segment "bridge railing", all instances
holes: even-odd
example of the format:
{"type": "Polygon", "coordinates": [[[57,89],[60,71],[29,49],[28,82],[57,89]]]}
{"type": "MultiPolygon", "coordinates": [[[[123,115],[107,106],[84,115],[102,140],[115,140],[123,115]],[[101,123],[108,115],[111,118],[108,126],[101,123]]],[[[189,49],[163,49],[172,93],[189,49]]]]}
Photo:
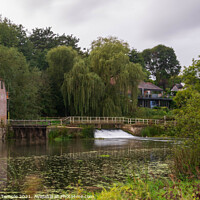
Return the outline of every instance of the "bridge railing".
{"type": "Polygon", "coordinates": [[[177,122],[173,121],[169,121],[162,119],[145,119],[135,118],[117,117],[96,117],[78,116],[72,116],[65,118],[64,121],[69,123],[72,124],[103,124],[101,123],[108,124],[131,124],[138,124],[151,125],[156,124],[154,125],[162,124],[166,125],[167,124],[174,124],[177,122]]]}
{"type": "Polygon", "coordinates": [[[62,120],[60,119],[49,119],[47,120],[9,120],[8,122],[9,124],[17,126],[17,125],[20,126],[32,126],[30,125],[37,126],[43,126],[58,125],[62,125],[62,120]]]}
{"type": "Polygon", "coordinates": [[[32,126],[30,125],[39,126],[51,126],[71,124],[77,124],[75,125],[84,124],[121,124],[140,125],[157,125],[161,124],[168,125],[166,124],[176,125],[176,121],[169,121],[162,119],[144,119],[136,118],[116,117],[97,117],[79,116],[71,116],[67,117],[58,119],[54,119],[36,120],[9,120],[9,124],[17,126],[17,125],[22,126],[32,126]]]}

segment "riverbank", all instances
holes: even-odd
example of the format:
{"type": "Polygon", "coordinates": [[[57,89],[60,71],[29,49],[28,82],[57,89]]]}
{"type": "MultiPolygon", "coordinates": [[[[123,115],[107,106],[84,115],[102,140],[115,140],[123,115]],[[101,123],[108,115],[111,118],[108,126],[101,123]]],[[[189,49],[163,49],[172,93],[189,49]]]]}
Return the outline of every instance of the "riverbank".
{"type": "Polygon", "coordinates": [[[199,199],[200,195],[199,191],[200,181],[198,180],[189,180],[183,181],[175,180],[157,179],[149,180],[138,178],[134,178],[136,179],[130,180],[124,184],[123,183],[119,183],[115,184],[108,190],[103,190],[102,192],[92,193],[94,195],[95,199],[103,200],[110,199],[150,199],[154,200],[175,199],[185,199],[183,200],[189,199],[187,200],[194,199],[199,199]]]}
{"type": "Polygon", "coordinates": [[[120,183],[118,182],[111,185],[109,189],[94,187],[88,188],[88,190],[83,189],[81,186],[77,186],[76,191],[70,193],[66,193],[66,191],[57,191],[58,196],[64,195],[72,197],[69,199],[77,199],[77,197],[90,197],[91,199],[102,200],[130,199],[131,200],[140,199],[159,200],[163,200],[180,199],[189,200],[193,199],[196,200],[200,199],[200,180],[189,180],[181,181],[172,177],[169,179],[161,179],[163,178],[158,179],[154,178],[150,179],[140,178],[135,178],[127,180],[125,183],[120,183]]]}
{"type": "MultiPolygon", "coordinates": [[[[124,183],[122,182],[118,182],[114,183],[106,188],[100,186],[90,187],[84,187],[80,182],[74,187],[67,186],[65,190],[61,189],[53,190],[47,190],[43,192],[38,192],[38,188],[42,188],[42,181],[39,177],[35,176],[29,176],[29,179],[26,179],[24,190],[17,196],[27,196],[31,198],[38,199],[50,197],[53,199],[80,199],[84,198],[88,199],[105,200],[128,199],[133,200],[137,199],[152,200],[169,200],[173,199],[196,200],[200,199],[200,180],[196,179],[179,180],[175,176],[171,175],[167,178],[162,178],[154,177],[152,174],[145,177],[135,177],[127,179],[124,183]]],[[[2,197],[10,195],[8,193],[0,193],[2,197]]]]}

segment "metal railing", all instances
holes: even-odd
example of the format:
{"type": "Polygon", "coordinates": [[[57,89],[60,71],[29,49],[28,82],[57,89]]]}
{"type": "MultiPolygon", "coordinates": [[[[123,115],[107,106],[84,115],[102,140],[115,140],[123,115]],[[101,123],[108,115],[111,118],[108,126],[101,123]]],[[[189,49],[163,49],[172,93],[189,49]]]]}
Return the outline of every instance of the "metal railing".
{"type": "Polygon", "coordinates": [[[15,126],[41,126],[55,126],[71,124],[121,124],[140,125],[160,125],[158,124],[168,125],[166,124],[176,125],[176,121],[170,120],[172,121],[168,121],[163,119],[144,119],[136,118],[116,117],[98,117],[80,116],[71,116],[67,117],[58,119],[54,119],[36,120],[9,120],[9,122],[8,123],[15,126]]]}
{"type": "Polygon", "coordinates": [[[44,120],[10,120],[9,119],[8,124],[16,126],[49,126],[58,125],[62,125],[62,119],[46,119],[44,120]]]}
{"type": "Polygon", "coordinates": [[[78,116],[71,116],[66,118],[65,117],[64,121],[68,121],[71,124],[138,124],[151,125],[156,124],[154,125],[161,124],[165,124],[163,125],[170,124],[174,124],[177,122],[175,121],[169,121],[162,119],[145,119],[135,118],[117,117],[96,117],[78,116]]]}

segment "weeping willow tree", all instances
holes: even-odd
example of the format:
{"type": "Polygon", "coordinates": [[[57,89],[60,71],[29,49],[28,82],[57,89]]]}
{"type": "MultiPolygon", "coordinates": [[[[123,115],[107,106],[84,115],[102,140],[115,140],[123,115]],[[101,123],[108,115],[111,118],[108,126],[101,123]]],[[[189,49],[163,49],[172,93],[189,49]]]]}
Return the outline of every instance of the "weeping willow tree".
{"type": "Polygon", "coordinates": [[[144,75],[140,64],[135,64],[129,61],[128,54],[130,51],[128,44],[113,37],[108,38],[100,38],[92,43],[92,46],[89,58],[90,63],[91,71],[97,74],[102,80],[105,88],[103,97],[99,103],[99,105],[101,108],[101,115],[106,116],[115,116],[126,115],[134,110],[136,107],[138,91],[138,86],[139,82],[143,79],[144,75]]]}
{"type": "Polygon", "coordinates": [[[62,93],[64,98],[65,106],[69,108],[70,110],[70,115],[86,115],[95,116],[93,115],[99,116],[100,114],[100,108],[99,103],[104,94],[104,89],[105,91],[104,85],[101,79],[96,73],[92,72],[89,71],[89,67],[85,64],[84,60],[78,59],[77,59],[72,70],[68,73],[65,74],[65,76],[62,88],[62,93]]]}
{"type": "Polygon", "coordinates": [[[130,51],[127,43],[111,37],[112,38],[100,38],[92,43],[91,51],[87,62],[77,57],[72,69],[67,73],[65,73],[64,81],[62,87],[62,92],[64,99],[65,105],[70,115],[111,116],[119,116],[126,115],[131,112],[133,112],[136,107],[137,100],[138,86],[139,82],[143,79],[142,67],[138,64],[134,64],[129,61],[128,53],[130,51]]]}

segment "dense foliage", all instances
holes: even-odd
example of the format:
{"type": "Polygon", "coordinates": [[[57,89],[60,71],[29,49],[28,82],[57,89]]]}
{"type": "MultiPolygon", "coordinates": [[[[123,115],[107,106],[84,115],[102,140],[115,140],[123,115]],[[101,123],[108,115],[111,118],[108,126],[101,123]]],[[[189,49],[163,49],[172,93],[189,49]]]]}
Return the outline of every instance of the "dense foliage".
{"type": "Polygon", "coordinates": [[[186,84],[184,90],[178,92],[174,100],[179,108],[175,111],[176,115],[176,116],[178,132],[179,133],[184,136],[194,138],[194,141],[198,139],[199,139],[200,135],[200,61],[193,61],[193,65],[188,68],[185,68],[183,75],[183,79],[186,84]]]}
{"type": "Polygon", "coordinates": [[[11,111],[11,117],[20,119],[27,118],[33,118],[37,116],[39,108],[37,103],[38,97],[38,85],[37,80],[39,80],[39,72],[35,69],[29,70],[26,60],[22,53],[18,52],[15,48],[8,48],[4,46],[0,46],[0,77],[5,81],[7,89],[9,92],[9,108],[11,111]]]}
{"type": "Polygon", "coordinates": [[[79,39],[72,35],[60,35],[53,32],[51,27],[41,28],[36,28],[29,32],[21,25],[16,25],[6,18],[0,18],[0,43],[2,51],[7,51],[9,55],[0,57],[0,77],[5,80],[7,89],[10,97],[10,114],[11,118],[35,118],[39,116],[63,116],[70,115],[113,116],[128,115],[133,117],[136,112],[137,98],[137,84],[142,80],[154,82],[150,78],[150,73],[156,77],[156,82],[164,87],[173,85],[164,81],[168,80],[176,80],[180,67],[173,49],[160,45],[150,50],[145,50],[141,53],[134,49],[130,49],[128,44],[113,37],[107,38],[100,38],[92,42],[90,50],[83,52],[78,45],[79,39]],[[6,70],[5,66],[9,66],[6,70]]]}

